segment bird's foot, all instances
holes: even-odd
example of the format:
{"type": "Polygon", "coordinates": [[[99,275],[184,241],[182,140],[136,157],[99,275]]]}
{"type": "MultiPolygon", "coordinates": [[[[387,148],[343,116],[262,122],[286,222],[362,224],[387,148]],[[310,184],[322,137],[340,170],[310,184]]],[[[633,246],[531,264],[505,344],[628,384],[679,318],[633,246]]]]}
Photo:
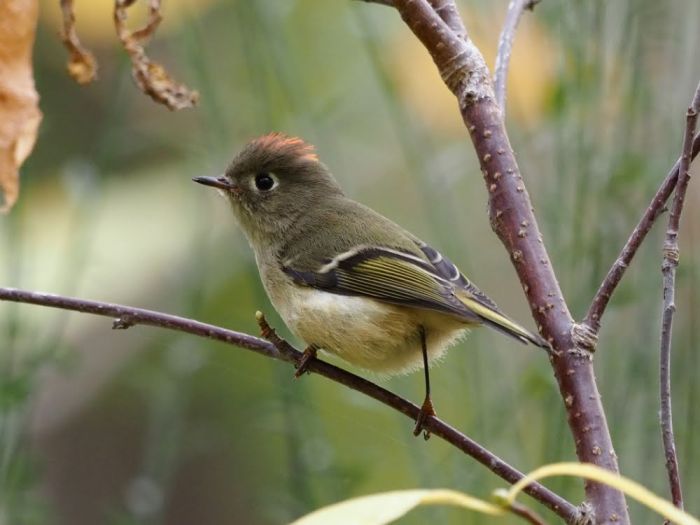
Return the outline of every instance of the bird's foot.
{"type": "Polygon", "coordinates": [[[429,440],[431,433],[423,428],[428,417],[437,415],[434,409],[431,397],[427,395],[424,401],[419,412],[413,432],[414,436],[418,436],[422,432],[425,440],[429,440]]]}
{"type": "Polygon", "coordinates": [[[272,343],[276,350],[285,357],[287,361],[294,362],[298,353],[298,351],[285,340],[278,336],[274,328],[269,325],[263,313],[257,310],[256,315],[256,320],[260,328],[261,337],[272,343]]]}
{"type": "Polygon", "coordinates": [[[308,372],[308,366],[310,361],[316,358],[317,348],[311,345],[305,349],[301,358],[297,364],[295,374],[295,378],[301,377],[304,373],[308,372]]]}

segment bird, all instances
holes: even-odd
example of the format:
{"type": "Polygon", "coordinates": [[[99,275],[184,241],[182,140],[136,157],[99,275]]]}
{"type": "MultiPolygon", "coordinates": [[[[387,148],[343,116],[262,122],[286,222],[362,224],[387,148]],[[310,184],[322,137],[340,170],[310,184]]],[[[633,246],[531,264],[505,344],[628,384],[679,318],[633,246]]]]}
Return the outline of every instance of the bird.
{"type": "Polygon", "coordinates": [[[413,433],[419,436],[428,417],[436,415],[430,392],[429,366],[474,327],[488,326],[523,343],[529,343],[553,353],[549,342],[510,319],[445,256],[393,221],[347,196],[327,166],[321,162],[313,146],[300,138],[275,132],[253,139],[244,146],[220,177],[194,177],[195,182],[216,188],[229,201],[235,218],[253,250],[262,283],[272,304],[289,329],[307,345],[296,371],[298,378],[320,351],[330,353],[359,368],[382,375],[402,374],[423,368],[425,377],[425,395],[413,433]]]}

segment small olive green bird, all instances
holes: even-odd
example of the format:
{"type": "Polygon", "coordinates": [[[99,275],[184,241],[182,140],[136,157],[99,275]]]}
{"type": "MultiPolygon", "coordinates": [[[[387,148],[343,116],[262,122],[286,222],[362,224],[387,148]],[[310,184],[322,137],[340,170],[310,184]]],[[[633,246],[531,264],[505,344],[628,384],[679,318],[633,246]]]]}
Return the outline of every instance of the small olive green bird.
{"type": "Polygon", "coordinates": [[[525,343],[530,343],[551,351],[549,343],[517,324],[502,313],[495,303],[470,282],[450,260],[406,230],[373,210],[347,197],[327,167],[320,162],[312,146],[297,138],[273,132],[247,144],[221,177],[196,177],[195,182],[218,188],[231,203],[234,214],[253,250],[263,284],[274,306],[290,329],[308,345],[296,374],[300,375],[319,349],[329,352],[356,366],[384,374],[403,373],[425,367],[426,395],[414,433],[419,434],[426,417],[434,414],[430,394],[428,363],[441,355],[473,326],[486,325],[525,343]]]}

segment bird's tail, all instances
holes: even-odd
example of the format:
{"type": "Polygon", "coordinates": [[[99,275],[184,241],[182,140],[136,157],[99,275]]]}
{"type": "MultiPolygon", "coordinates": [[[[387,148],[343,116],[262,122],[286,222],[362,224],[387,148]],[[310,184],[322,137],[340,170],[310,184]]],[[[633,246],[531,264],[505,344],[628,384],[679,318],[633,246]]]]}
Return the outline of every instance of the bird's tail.
{"type": "Polygon", "coordinates": [[[479,317],[482,323],[498,331],[516,339],[525,344],[530,343],[542,348],[552,355],[557,355],[548,342],[538,335],[532,333],[516,323],[497,310],[493,309],[467,294],[458,294],[460,301],[479,317]]]}

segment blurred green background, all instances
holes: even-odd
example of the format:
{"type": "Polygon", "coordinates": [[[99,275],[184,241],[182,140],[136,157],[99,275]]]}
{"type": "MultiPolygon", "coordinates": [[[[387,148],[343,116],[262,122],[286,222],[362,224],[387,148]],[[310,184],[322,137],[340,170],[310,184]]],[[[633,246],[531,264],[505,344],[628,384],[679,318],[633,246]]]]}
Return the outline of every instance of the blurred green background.
{"type": "MultiPolygon", "coordinates": [[[[255,334],[254,312],[260,308],[288,336],[261,288],[252,256],[223,199],[190,181],[193,176],[218,174],[245,140],[275,129],[311,140],[349,194],[399,222],[446,253],[507,312],[531,328],[529,312],[508,257],[488,225],[485,188],[455,104],[425,52],[391,9],[347,0],[165,1],[165,23],[148,50],[175,75],[202,93],[198,108],[174,114],[148,100],[133,85],[128,61],[115,43],[109,2],[77,2],[78,31],[100,60],[100,80],[87,88],[75,85],[65,72],[66,55],[58,38],[57,2],[45,0],[35,48],[36,77],[44,118],[36,149],[22,170],[22,196],[13,213],[0,218],[0,284],[158,309],[255,334]]],[[[450,487],[485,497],[502,481],[435,437],[427,442],[412,437],[412,422],[358,394],[314,375],[295,381],[291,367],[236,348],[147,327],[114,332],[108,319],[0,302],[0,524],[279,524],[337,500],[377,491],[419,487],[450,487]]],[[[556,269],[573,314],[580,319],[603,276],[657,186],[679,154],[684,113],[700,74],[700,3],[694,0],[547,1],[526,17],[518,34],[509,91],[508,126],[556,269]]],[[[440,416],[522,470],[575,457],[561,402],[546,356],[484,329],[473,334],[432,371],[434,398],[440,416]]],[[[658,348],[661,299],[661,249],[664,226],[660,223],[640,252],[605,316],[595,365],[622,471],[662,495],[668,495],[658,425],[658,348]]],[[[697,185],[691,183],[683,223],[673,355],[674,418],[688,510],[700,514],[700,405],[697,401],[700,232],[697,185]]],[[[467,24],[491,65],[507,1],[460,2],[467,24]]],[[[405,518],[401,523],[491,523],[486,517],[429,508],[405,518]]],[[[379,382],[418,403],[423,397],[421,373],[379,382]]],[[[556,479],[547,484],[577,504],[583,497],[580,481],[556,479]]],[[[634,523],[659,523],[659,518],[631,504],[634,523]]]]}

